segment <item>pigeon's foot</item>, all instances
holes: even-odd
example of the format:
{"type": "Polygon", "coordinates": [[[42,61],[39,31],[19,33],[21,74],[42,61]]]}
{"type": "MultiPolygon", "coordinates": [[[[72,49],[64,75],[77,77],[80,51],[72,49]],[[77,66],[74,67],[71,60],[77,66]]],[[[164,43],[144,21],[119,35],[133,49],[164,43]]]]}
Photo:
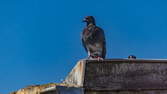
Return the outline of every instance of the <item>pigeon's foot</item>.
{"type": "Polygon", "coordinates": [[[104,59],[101,57],[97,57],[98,62],[99,61],[103,61],[104,59]]]}
{"type": "Polygon", "coordinates": [[[88,58],[86,59],[92,60],[103,61],[104,59],[102,57],[98,56],[88,56],[88,58]]]}
{"type": "Polygon", "coordinates": [[[99,61],[103,61],[104,59],[103,58],[99,56],[95,56],[94,59],[99,61]]]}

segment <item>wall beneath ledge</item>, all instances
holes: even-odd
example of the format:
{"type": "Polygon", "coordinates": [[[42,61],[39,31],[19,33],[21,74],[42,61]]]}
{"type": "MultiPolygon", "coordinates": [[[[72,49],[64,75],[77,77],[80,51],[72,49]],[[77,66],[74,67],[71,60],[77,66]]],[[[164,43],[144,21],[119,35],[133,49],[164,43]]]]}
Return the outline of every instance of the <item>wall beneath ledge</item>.
{"type": "Polygon", "coordinates": [[[136,91],[132,91],[128,90],[130,91],[85,91],[85,93],[83,94],[167,94],[167,90],[142,90],[136,91]]]}

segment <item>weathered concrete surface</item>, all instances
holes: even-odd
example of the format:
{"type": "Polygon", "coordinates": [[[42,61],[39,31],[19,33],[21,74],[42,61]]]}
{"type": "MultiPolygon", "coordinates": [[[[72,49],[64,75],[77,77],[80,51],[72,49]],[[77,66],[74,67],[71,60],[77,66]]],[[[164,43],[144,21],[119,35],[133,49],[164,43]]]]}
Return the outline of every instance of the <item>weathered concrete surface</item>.
{"type": "Polygon", "coordinates": [[[64,84],[60,84],[52,83],[48,83],[50,84],[36,85],[28,86],[24,88],[20,89],[17,91],[12,92],[9,94],[40,94],[40,92],[48,88],[50,88],[58,86],[67,86],[64,84]]]}
{"type": "Polygon", "coordinates": [[[79,61],[69,74],[63,83],[66,83],[72,85],[76,85],[82,87],[84,82],[82,81],[84,81],[85,73],[85,68],[86,60],[83,60],[79,61]]]}
{"type": "Polygon", "coordinates": [[[167,90],[146,90],[132,91],[134,90],[130,91],[131,90],[127,91],[87,91],[83,94],[167,94],[167,90]]]}
{"type": "Polygon", "coordinates": [[[167,61],[165,60],[137,60],[119,59],[115,59],[110,60],[99,61],[91,60],[84,60],[79,62],[74,68],[68,77],[66,78],[65,83],[70,84],[75,84],[79,86],[86,88],[84,89],[97,90],[135,90],[156,89],[167,89],[167,61]]]}
{"type": "Polygon", "coordinates": [[[61,86],[57,86],[54,88],[49,90],[43,91],[39,94],[84,94],[84,89],[83,88],[73,87],[61,86]]]}
{"type": "Polygon", "coordinates": [[[9,93],[12,94],[83,94],[84,91],[83,88],[80,88],[75,86],[62,83],[51,83],[47,84],[39,85],[28,86],[17,91],[9,93]]]}

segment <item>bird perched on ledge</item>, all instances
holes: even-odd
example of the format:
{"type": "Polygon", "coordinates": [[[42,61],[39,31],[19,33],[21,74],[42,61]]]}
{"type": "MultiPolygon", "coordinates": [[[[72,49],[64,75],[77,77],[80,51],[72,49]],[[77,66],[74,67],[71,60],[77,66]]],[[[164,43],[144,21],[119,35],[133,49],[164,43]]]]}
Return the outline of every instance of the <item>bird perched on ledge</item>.
{"type": "Polygon", "coordinates": [[[86,22],[86,26],[83,31],[82,34],[82,43],[84,47],[88,54],[88,59],[94,59],[103,60],[105,58],[106,54],[106,45],[105,36],[104,32],[100,27],[96,26],[95,20],[93,16],[86,16],[83,21],[84,22],[86,22]]]}

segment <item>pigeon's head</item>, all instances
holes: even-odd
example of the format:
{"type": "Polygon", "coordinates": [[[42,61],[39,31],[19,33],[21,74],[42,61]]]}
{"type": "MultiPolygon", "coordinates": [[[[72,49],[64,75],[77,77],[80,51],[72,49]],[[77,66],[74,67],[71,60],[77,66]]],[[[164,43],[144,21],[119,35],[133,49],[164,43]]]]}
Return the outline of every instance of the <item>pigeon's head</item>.
{"type": "Polygon", "coordinates": [[[84,22],[88,23],[87,24],[87,25],[92,24],[96,25],[95,24],[95,20],[93,16],[86,16],[83,21],[84,22]]]}

